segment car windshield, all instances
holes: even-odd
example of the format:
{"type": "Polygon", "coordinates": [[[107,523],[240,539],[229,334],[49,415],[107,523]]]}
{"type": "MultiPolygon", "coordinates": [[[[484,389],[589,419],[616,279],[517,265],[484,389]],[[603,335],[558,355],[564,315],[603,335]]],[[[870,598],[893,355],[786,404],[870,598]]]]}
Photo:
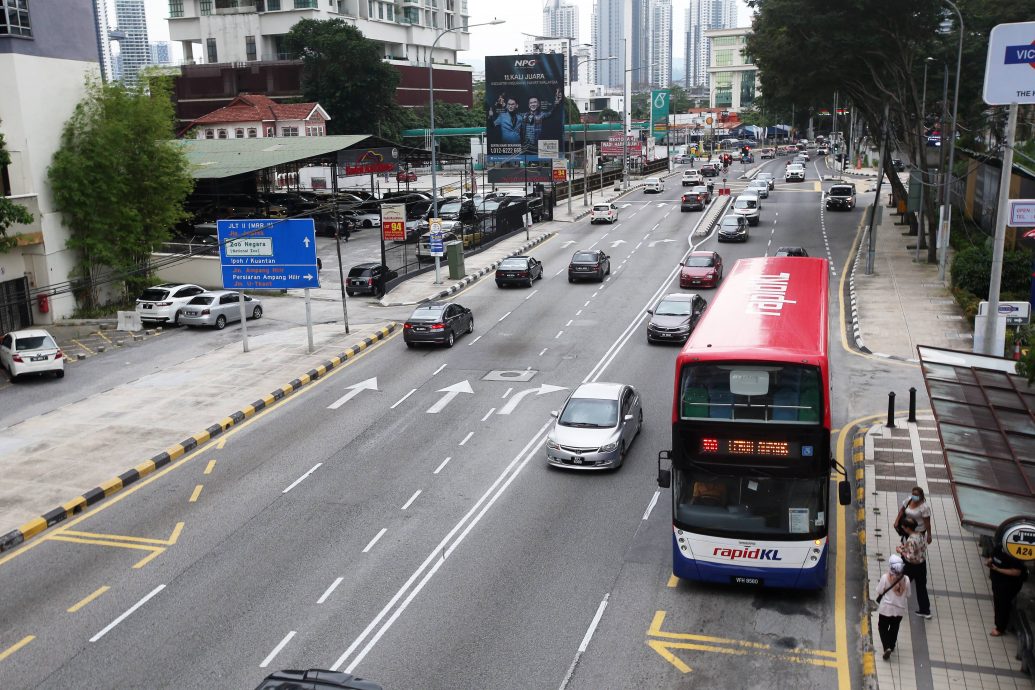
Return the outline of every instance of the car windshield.
{"type": "Polygon", "coordinates": [[[433,307],[422,307],[415,310],[409,319],[412,321],[440,321],[445,307],[437,306],[433,307]]]}
{"type": "Polygon", "coordinates": [[[617,426],[618,420],[618,402],[614,400],[606,400],[583,398],[571,398],[558,418],[560,426],[591,428],[608,428],[617,426]]]}
{"type": "Polygon", "coordinates": [[[738,209],[749,209],[756,208],[758,202],[753,198],[738,198],[735,203],[734,207],[738,209]]]}
{"type": "Polygon", "coordinates": [[[738,227],[740,224],[739,220],[735,217],[724,217],[721,222],[721,226],[726,227],[738,227]]]}
{"type": "Polygon", "coordinates": [[[354,277],[365,276],[370,275],[371,271],[371,267],[353,267],[349,273],[349,277],[354,277]]]}
{"type": "Polygon", "coordinates": [[[696,186],[692,187],[692,193],[707,193],[708,189],[707,186],[699,185],[700,186],[696,186]]]}
{"type": "Polygon", "coordinates": [[[663,300],[657,306],[655,310],[655,315],[668,316],[688,316],[691,312],[691,303],[683,300],[663,300]]]}
{"type": "Polygon", "coordinates": [[[166,289],[155,288],[151,288],[143,291],[139,298],[142,301],[163,301],[169,296],[170,291],[166,289]]]}
{"type": "Polygon", "coordinates": [[[527,269],[527,264],[526,259],[510,258],[502,261],[498,268],[506,270],[523,269],[527,269]]]}
{"type": "Polygon", "coordinates": [[[852,192],[852,189],[847,187],[834,187],[830,189],[829,194],[833,196],[851,196],[852,192]]]}
{"type": "Polygon", "coordinates": [[[769,179],[773,177],[772,173],[760,173],[757,175],[757,179],[769,179]]]}
{"type": "Polygon", "coordinates": [[[685,265],[689,267],[710,267],[714,265],[714,261],[712,257],[708,256],[690,256],[686,262],[685,265]]]}
{"type": "Polygon", "coordinates": [[[215,297],[208,295],[200,295],[191,299],[188,304],[191,305],[207,305],[212,303],[215,297]]]}
{"type": "Polygon", "coordinates": [[[588,252],[581,252],[575,254],[572,260],[573,263],[596,263],[598,260],[598,256],[596,253],[588,252]]]}
{"type": "Polygon", "coordinates": [[[16,339],[14,350],[19,351],[36,350],[48,348],[58,348],[51,336],[46,335],[28,336],[21,336],[16,339]]]}
{"type": "Polygon", "coordinates": [[[493,211],[497,210],[503,200],[491,199],[493,200],[486,200],[481,204],[479,206],[480,209],[487,211],[493,211]]]}
{"type": "Polygon", "coordinates": [[[439,207],[439,214],[459,214],[461,207],[461,202],[450,202],[439,207]]]}

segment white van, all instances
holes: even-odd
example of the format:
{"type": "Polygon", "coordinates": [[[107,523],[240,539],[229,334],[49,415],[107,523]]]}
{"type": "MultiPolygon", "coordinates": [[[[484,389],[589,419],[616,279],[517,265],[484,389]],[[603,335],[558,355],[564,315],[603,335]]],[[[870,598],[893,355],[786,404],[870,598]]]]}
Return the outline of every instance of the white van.
{"type": "Polygon", "coordinates": [[[664,181],[658,177],[650,177],[645,179],[643,189],[644,193],[660,193],[664,191],[664,181]]]}

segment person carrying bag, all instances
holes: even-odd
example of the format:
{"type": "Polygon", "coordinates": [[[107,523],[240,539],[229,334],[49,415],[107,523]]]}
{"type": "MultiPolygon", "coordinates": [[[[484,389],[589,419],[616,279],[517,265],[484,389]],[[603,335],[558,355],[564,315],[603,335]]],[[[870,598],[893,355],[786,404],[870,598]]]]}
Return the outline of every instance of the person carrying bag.
{"type": "Polygon", "coordinates": [[[910,579],[905,573],[905,565],[900,555],[892,555],[888,562],[888,572],[883,575],[877,585],[878,594],[876,598],[878,617],[878,630],[883,649],[882,659],[888,660],[895,647],[902,618],[906,612],[910,591],[910,579]]]}

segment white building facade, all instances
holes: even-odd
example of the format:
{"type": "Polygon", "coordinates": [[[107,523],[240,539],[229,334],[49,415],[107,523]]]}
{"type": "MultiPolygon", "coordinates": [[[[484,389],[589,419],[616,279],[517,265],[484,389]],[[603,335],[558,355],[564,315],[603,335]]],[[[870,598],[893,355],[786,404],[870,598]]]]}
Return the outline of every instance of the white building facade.
{"type": "Polygon", "coordinates": [[[747,37],[752,31],[749,27],[705,31],[705,36],[710,42],[710,65],[708,69],[710,87],[709,94],[709,104],[713,109],[739,112],[752,106],[759,91],[758,71],[745,52],[747,37]]]}
{"type": "Polygon", "coordinates": [[[650,82],[651,86],[659,88],[665,88],[669,86],[672,80],[673,30],[672,22],[673,18],[672,0],[650,0],[649,9],[649,33],[650,39],[648,43],[650,82]]]}
{"type": "Polygon", "coordinates": [[[543,24],[542,35],[549,37],[564,37],[571,38],[577,43],[579,39],[578,7],[562,0],[548,0],[543,10],[543,24]]]}
{"type": "Polygon", "coordinates": [[[130,87],[137,85],[139,71],[151,63],[151,53],[147,30],[144,0],[115,0],[116,27],[119,37],[118,41],[119,51],[117,62],[119,67],[117,78],[130,87]]]}

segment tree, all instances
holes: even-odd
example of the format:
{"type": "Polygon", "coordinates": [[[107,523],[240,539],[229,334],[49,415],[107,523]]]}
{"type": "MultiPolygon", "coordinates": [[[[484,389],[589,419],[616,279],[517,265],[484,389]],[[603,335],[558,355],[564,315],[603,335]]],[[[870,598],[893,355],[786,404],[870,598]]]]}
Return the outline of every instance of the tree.
{"type": "MultiPolygon", "coordinates": [[[[24,207],[0,195],[0,252],[5,252],[15,246],[17,240],[6,235],[7,229],[15,223],[24,224],[32,223],[34,218],[24,207]]],[[[5,144],[4,136],[0,132],[0,172],[12,162],[5,144]]]]}
{"type": "Polygon", "coordinates": [[[610,108],[604,108],[599,115],[600,122],[617,122],[621,120],[621,115],[616,111],[610,108]]]}
{"type": "Polygon", "coordinates": [[[395,101],[395,93],[400,77],[396,69],[383,61],[382,48],[376,43],[364,37],[360,30],[341,19],[319,20],[304,19],[296,23],[284,39],[285,48],[301,57],[303,64],[302,88],[306,100],[320,103],[331,116],[328,126],[328,134],[374,134],[390,140],[398,140],[406,118],[395,101]]]}
{"type": "Polygon", "coordinates": [[[82,281],[76,295],[83,307],[96,307],[96,286],[103,281],[102,272],[113,271],[132,294],[148,277],[145,272],[152,253],[166,239],[174,225],[188,216],[182,206],[194,183],[185,155],[173,138],[174,116],[170,95],[151,85],[152,96],[145,95],[141,85],[131,90],[120,83],[103,83],[87,80],[86,93],[63,128],[59,148],[47,173],[56,205],[71,233],[67,246],[76,252],[77,261],[73,274],[82,281]]]}

